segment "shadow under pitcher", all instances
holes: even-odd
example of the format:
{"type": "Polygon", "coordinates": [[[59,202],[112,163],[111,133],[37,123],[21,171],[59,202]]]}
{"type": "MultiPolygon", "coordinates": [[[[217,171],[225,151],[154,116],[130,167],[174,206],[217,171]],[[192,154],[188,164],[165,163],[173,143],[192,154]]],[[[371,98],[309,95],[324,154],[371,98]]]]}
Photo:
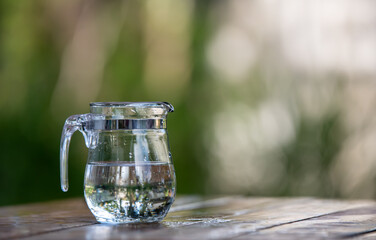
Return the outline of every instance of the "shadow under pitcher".
{"type": "Polygon", "coordinates": [[[98,102],[90,104],[90,113],[70,116],[66,121],[63,129],[60,147],[60,166],[61,188],[65,193],[68,189],[68,156],[69,146],[72,134],[78,130],[84,135],[85,143],[89,150],[87,163],[85,172],[84,189],[85,200],[89,208],[98,221],[104,223],[159,222],[165,217],[175,198],[176,186],[175,173],[170,152],[166,127],[167,114],[174,111],[172,104],[164,102],[98,102]]]}

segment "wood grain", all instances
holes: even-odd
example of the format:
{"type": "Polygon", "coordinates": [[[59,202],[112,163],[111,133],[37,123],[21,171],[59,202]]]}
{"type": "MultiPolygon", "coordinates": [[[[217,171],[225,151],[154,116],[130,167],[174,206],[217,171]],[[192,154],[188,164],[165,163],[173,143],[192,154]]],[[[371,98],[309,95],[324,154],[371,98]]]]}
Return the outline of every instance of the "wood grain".
{"type": "Polygon", "coordinates": [[[164,221],[158,224],[128,224],[119,225],[97,224],[83,200],[77,199],[0,208],[0,239],[22,238],[27,239],[300,239],[304,238],[315,239],[347,239],[351,238],[366,239],[374,239],[376,235],[376,202],[357,200],[353,201],[335,200],[327,200],[311,198],[255,198],[236,196],[232,196],[213,198],[203,198],[195,196],[178,197],[164,221]]]}

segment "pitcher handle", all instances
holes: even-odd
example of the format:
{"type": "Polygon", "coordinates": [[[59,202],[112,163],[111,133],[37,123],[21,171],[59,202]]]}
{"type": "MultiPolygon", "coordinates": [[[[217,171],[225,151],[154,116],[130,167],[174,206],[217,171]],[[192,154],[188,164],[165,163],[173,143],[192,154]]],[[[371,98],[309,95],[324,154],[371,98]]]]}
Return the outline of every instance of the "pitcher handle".
{"type": "Polygon", "coordinates": [[[72,136],[74,132],[78,130],[83,133],[85,139],[86,145],[88,145],[87,140],[87,135],[83,129],[83,124],[90,118],[90,114],[82,114],[80,115],[74,115],[69,117],[65,122],[62,134],[60,145],[60,173],[61,187],[62,191],[67,192],[69,187],[68,180],[68,158],[70,141],[72,136]]]}

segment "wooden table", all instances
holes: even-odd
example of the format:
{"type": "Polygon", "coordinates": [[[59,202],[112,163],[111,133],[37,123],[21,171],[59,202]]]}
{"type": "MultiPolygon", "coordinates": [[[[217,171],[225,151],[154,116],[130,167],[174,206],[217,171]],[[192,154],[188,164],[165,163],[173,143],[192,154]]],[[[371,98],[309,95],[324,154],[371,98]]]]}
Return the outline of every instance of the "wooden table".
{"type": "Polygon", "coordinates": [[[87,208],[83,199],[75,199],[7,207],[0,208],[0,239],[143,239],[304,239],[347,239],[351,238],[362,239],[376,239],[376,202],[368,200],[326,200],[311,198],[262,198],[233,196],[212,198],[204,198],[192,196],[178,197],[165,220],[158,224],[148,224],[118,225],[98,224],[87,208]]]}

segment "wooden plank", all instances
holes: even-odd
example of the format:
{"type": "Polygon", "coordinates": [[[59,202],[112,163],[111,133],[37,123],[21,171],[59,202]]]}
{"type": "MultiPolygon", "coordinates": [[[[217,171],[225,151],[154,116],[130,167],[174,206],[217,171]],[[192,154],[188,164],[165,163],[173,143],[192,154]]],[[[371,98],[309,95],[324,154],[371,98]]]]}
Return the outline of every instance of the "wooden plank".
{"type": "MultiPolygon", "coordinates": [[[[15,238],[28,237],[45,233],[59,231],[66,229],[97,224],[95,219],[87,207],[83,199],[72,199],[68,200],[65,200],[49,202],[6,207],[0,207],[0,239],[10,239],[15,238]]],[[[181,206],[202,200],[202,198],[197,196],[189,196],[185,197],[177,198],[174,204],[176,207],[181,206]]]]}
{"type": "Polygon", "coordinates": [[[373,239],[376,223],[376,203],[372,201],[350,201],[324,200],[309,198],[260,198],[226,197],[203,199],[199,197],[180,197],[175,203],[165,220],[159,224],[149,224],[117,225],[97,224],[82,200],[74,200],[7,208],[0,208],[0,238],[7,239],[11,237],[27,237],[24,239],[80,239],[84,238],[95,239],[222,239],[228,238],[241,239],[300,239],[304,237],[311,239],[334,238],[345,238],[354,237],[368,239],[373,239]]]}
{"type": "Polygon", "coordinates": [[[276,225],[262,230],[256,233],[252,233],[246,234],[235,239],[273,239],[277,238],[282,239],[314,238],[318,239],[327,238],[336,238],[343,239],[356,237],[361,238],[368,237],[375,234],[376,228],[376,208],[374,203],[369,204],[360,204],[364,206],[356,204],[353,208],[334,212],[300,220],[301,221],[288,222],[284,224],[276,225]]]}
{"type": "Polygon", "coordinates": [[[90,225],[96,223],[95,219],[85,205],[83,199],[70,199],[72,200],[67,200],[25,205],[8,207],[0,207],[0,239],[8,239],[36,235],[42,233],[75,227],[90,225]]]}
{"type": "MultiPolygon", "coordinates": [[[[172,208],[167,217],[161,224],[113,225],[99,224],[82,228],[77,228],[65,230],[64,233],[58,232],[40,235],[29,239],[79,239],[83,238],[96,239],[175,239],[200,238],[205,236],[206,232],[215,230],[216,224],[228,222],[227,220],[221,220],[222,215],[221,210],[224,206],[230,206],[236,198],[232,197],[223,197],[212,199],[203,199],[197,202],[181,204],[172,208]]],[[[254,206],[268,202],[278,202],[278,199],[255,199],[246,199],[247,204],[254,206]]]]}

